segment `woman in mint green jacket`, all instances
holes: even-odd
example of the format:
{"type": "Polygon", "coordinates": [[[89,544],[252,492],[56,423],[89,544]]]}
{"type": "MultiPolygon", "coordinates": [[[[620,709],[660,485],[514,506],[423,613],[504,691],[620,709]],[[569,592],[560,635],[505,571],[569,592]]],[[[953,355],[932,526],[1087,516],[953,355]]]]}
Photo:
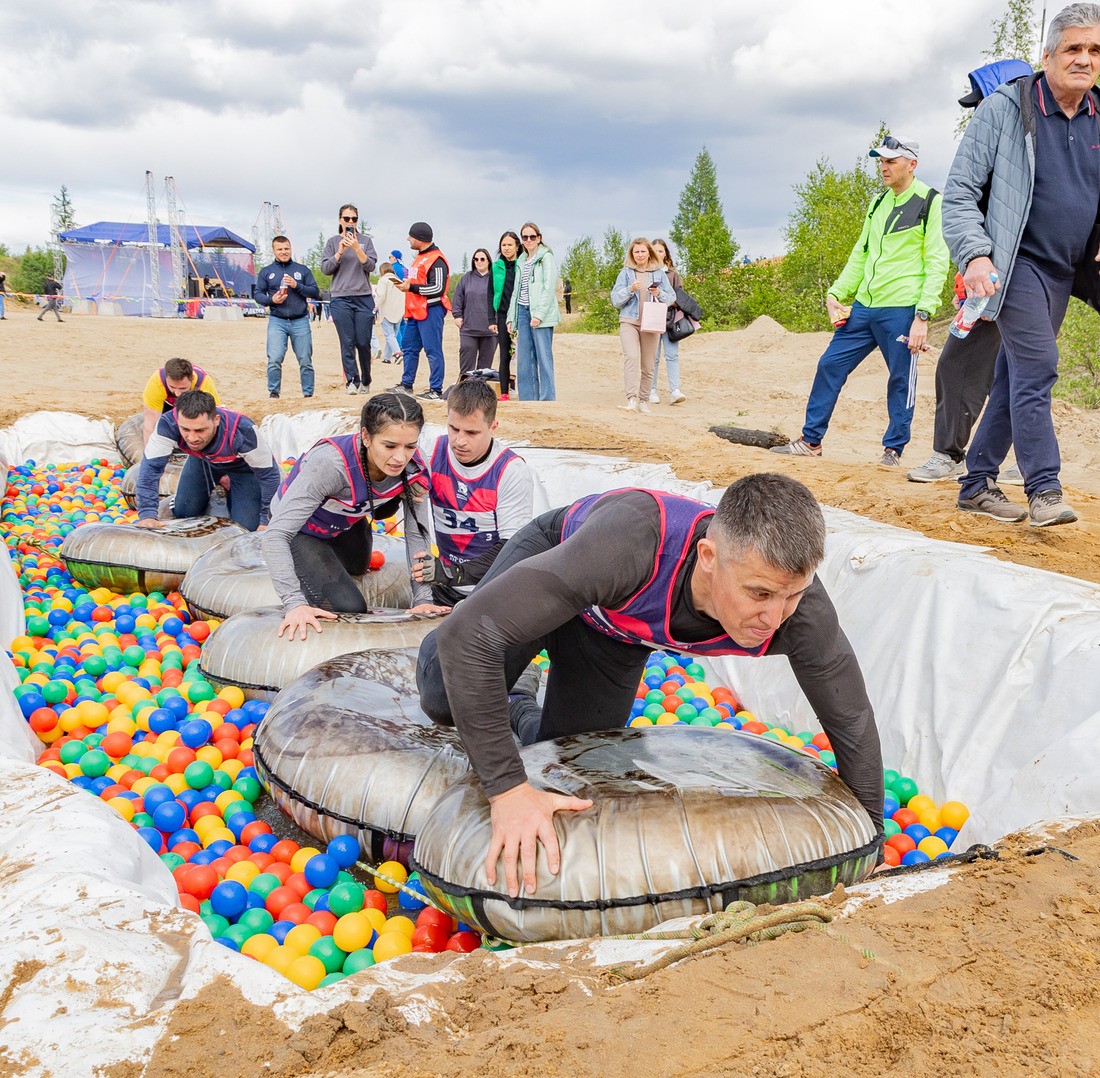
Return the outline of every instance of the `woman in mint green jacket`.
{"type": "Polygon", "coordinates": [[[553,328],[561,320],[556,291],[558,276],[557,264],[551,249],[542,242],[541,230],[533,223],[527,221],[519,231],[525,254],[517,259],[515,286],[508,313],[508,330],[516,332],[517,389],[519,400],[556,400],[552,354],[553,328]]]}

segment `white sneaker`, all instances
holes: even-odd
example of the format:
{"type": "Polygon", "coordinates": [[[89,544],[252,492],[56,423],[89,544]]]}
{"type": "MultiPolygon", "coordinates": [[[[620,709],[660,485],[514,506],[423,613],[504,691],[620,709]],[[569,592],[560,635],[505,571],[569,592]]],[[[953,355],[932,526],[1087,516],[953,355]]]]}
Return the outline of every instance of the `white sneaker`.
{"type": "Polygon", "coordinates": [[[345,392],[350,395],[354,395],[357,394],[359,390],[357,385],[353,382],[347,382],[345,388],[345,392]]]}
{"type": "Polygon", "coordinates": [[[648,399],[649,403],[654,404],[659,404],[661,401],[658,392],[655,387],[651,391],[648,399]]]}
{"type": "Polygon", "coordinates": [[[652,413],[647,401],[640,401],[637,405],[637,411],[642,414],[651,415],[652,413]]]}
{"type": "Polygon", "coordinates": [[[672,392],[670,400],[671,405],[679,404],[686,401],[686,397],[678,388],[672,392]]]}
{"type": "Polygon", "coordinates": [[[639,405],[636,398],[628,398],[627,403],[617,406],[622,410],[634,412],[639,411],[639,405]]]}
{"type": "Polygon", "coordinates": [[[921,466],[908,472],[907,477],[910,481],[919,482],[933,482],[945,480],[956,479],[965,472],[965,464],[961,462],[955,462],[950,456],[935,451],[932,456],[921,466]]]}

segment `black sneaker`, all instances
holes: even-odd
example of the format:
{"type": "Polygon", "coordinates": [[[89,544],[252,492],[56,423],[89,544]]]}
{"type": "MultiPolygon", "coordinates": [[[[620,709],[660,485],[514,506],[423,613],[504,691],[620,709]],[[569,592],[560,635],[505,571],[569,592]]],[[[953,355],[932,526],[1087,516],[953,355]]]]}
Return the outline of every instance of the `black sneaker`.
{"type": "Polygon", "coordinates": [[[402,384],[401,383],[384,391],[390,393],[398,393],[412,396],[413,392],[413,387],[402,384]]]}
{"type": "Polygon", "coordinates": [[[957,504],[960,510],[986,516],[1005,522],[1019,522],[1027,518],[1028,512],[1008,499],[992,481],[987,479],[987,489],[978,491],[975,495],[967,499],[960,497],[957,504]]]}
{"type": "Polygon", "coordinates": [[[430,389],[417,395],[419,399],[431,401],[441,401],[444,399],[442,393],[434,389],[430,389]]]}
{"type": "Polygon", "coordinates": [[[273,391],[269,391],[269,399],[278,399],[280,396],[279,392],[273,391]]]}

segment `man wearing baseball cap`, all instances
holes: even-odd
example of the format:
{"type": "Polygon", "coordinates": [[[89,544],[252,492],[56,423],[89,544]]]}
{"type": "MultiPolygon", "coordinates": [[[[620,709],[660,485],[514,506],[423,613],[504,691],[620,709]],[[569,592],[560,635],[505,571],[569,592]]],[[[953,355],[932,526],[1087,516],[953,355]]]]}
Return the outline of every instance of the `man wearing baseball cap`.
{"type": "Polygon", "coordinates": [[[819,363],[807,406],[802,436],[791,444],[773,448],[773,453],[821,457],[823,439],[845,380],[877,346],[888,366],[887,404],[889,423],[883,438],[882,465],[896,467],[909,440],[915,395],[918,357],[925,347],[928,320],[938,307],[949,264],[948,250],[941,234],[941,198],[939,193],[914,177],[920,147],[915,140],[888,136],[869,155],[877,159],[886,189],[870,206],[860,235],[840,275],[828,291],[826,304],[831,321],[838,327],[819,363]],[[854,296],[850,312],[841,304],[854,296]]]}
{"type": "Polygon", "coordinates": [[[393,271],[399,282],[403,281],[407,278],[408,270],[402,261],[403,257],[402,251],[395,249],[390,252],[390,260],[393,271]]]}
{"type": "Polygon", "coordinates": [[[395,287],[406,293],[405,313],[406,323],[401,341],[404,363],[402,382],[393,388],[394,392],[412,393],[421,350],[426,353],[429,363],[429,389],[418,395],[424,400],[441,401],[444,376],[444,357],[442,343],[443,326],[446,314],[451,308],[447,293],[449,281],[449,267],[442,253],[433,241],[433,231],[426,222],[416,222],[410,225],[408,243],[417,254],[409,269],[407,278],[395,287]]]}

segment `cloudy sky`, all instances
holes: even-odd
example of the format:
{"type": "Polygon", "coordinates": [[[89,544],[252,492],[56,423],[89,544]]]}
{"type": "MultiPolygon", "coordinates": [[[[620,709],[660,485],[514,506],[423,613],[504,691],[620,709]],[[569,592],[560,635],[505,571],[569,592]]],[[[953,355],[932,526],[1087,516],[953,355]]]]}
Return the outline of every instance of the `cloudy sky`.
{"type": "Polygon", "coordinates": [[[956,145],[952,134],[968,70],[979,65],[1004,0],[671,0],[625,4],[603,0],[235,0],[43,2],[0,6],[0,154],[0,241],[14,250],[47,241],[50,200],[66,184],[79,221],[145,221],[144,171],[174,176],[192,224],[222,224],[248,238],[264,200],[279,204],[297,251],[305,252],[320,231],[334,232],[339,203],[355,201],[381,252],[403,247],[411,221],[428,220],[454,266],[478,245],[494,247],[500,232],[533,218],[559,254],[579,235],[601,233],[608,224],[650,235],[665,233],[695,156],[704,142],[716,161],[726,218],[749,255],[778,254],[794,185],[822,155],[845,169],[864,151],[880,120],[923,146],[919,176],[941,187],[956,145]]]}

